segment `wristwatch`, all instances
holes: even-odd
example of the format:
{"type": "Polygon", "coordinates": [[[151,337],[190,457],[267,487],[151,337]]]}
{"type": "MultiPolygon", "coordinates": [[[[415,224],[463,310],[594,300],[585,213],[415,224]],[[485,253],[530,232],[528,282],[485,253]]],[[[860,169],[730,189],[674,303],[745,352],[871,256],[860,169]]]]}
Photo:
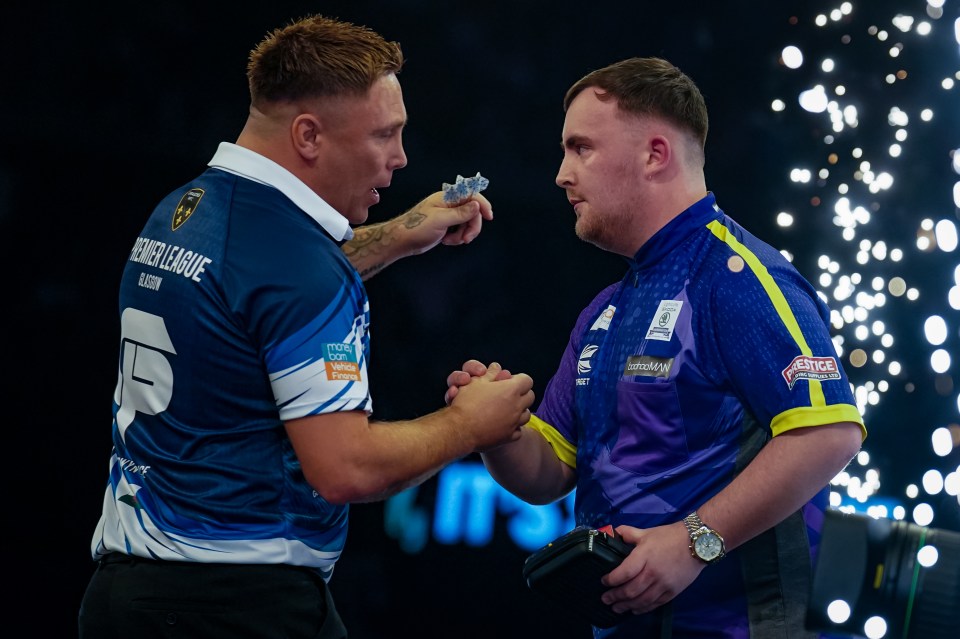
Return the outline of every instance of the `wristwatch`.
{"type": "Polygon", "coordinates": [[[692,555],[708,564],[718,562],[725,554],[724,542],[720,534],[703,523],[696,512],[692,512],[683,520],[690,536],[690,543],[689,547],[692,555]]]}

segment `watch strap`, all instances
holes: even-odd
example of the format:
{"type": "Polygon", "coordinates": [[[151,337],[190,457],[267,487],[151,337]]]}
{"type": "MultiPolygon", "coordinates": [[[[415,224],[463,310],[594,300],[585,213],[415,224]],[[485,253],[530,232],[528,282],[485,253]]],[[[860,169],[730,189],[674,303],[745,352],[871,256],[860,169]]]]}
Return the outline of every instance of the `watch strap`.
{"type": "Polygon", "coordinates": [[[701,529],[706,527],[700,518],[696,511],[694,511],[684,518],[683,521],[692,540],[694,537],[695,533],[701,529]]]}

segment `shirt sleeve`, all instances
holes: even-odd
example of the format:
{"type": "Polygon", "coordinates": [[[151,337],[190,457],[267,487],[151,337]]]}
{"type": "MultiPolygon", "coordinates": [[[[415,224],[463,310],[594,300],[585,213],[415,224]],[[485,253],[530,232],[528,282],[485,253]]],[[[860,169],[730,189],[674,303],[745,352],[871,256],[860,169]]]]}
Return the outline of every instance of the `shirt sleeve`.
{"type": "Polygon", "coordinates": [[[713,331],[714,345],[726,370],[716,372],[730,379],[735,391],[760,422],[769,425],[773,436],[797,428],[851,422],[859,424],[864,438],[866,430],[853,396],[850,384],[829,333],[829,311],[810,284],[774,250],[761,258],[721,226],[713,230],[743,262],[743,268],[718,271],[711,299],[713,322],[699,330],[713,331]]]}
{"type": "Polygon", "coordinates": [[[536,421],[527,424],[542,434],[555,450],[560,460],[572,467],[576,468],[576,454],[579,420],[576,408],[576,388],[583,337],[589,327],[595,326],[598,320],[607,310],[610,298],[617,285],[613,284],[604,289],[581,313],[572,330],[557,370],[548,383],[542,400],[534,414],[536,421]]]}

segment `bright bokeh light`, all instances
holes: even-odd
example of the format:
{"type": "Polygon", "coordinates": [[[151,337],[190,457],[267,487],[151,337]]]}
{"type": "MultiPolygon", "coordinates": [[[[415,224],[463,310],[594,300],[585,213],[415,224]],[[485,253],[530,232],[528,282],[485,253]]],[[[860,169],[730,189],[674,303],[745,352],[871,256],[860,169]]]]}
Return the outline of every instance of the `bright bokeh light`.
{"type": "Polygon", "coordinates": [[[927,340],[930,344],[937,346],[943,344],[946,339],[948,330],[945,320],[940,315],[934,315],[927,318],[924,323],[924,333],[927,340]]]}
{"type": "Polygon", "coordinates": [[[936,225],[935,230],[936,242],[938,247],[945,252],[953,252],[957,247],[958,239],[956,226],[951,220],[940,220],[936,225]]]}
{"type": "Polygon", "coordinates": [[[835,600],[828,605],[827,610],[827,618],[834,623],[841,624],[849,620],[852,612],[850,606],[846,601],[840,600],[835,600]]]}
{"type": "Polygon", "coordinates": [[[884,618],[877,616],[873,616],[866,620],[864,624],[864,636],[868,639],[881,639],[887,635],[888,625],[884,618]]]}
{"type": "Polygon", "coordinates": [[[831,503],[930,525],[943,502],[916,503],[921,496],[955,494],[960,508],[960,479],[952,461],[960,442],[960,425],[943,425],[960,421],[960,380],[953,359],[960,351],[960,266],[956,257],[960,244],[960,37],[960,1],[928,0],[918,5],[846,2],[813,15],[798,11],[787,42],[781,43],[779,76],[784,84],[776,88],[778,126],[792,128],[810,143],[797,145],[784,159],[787,196],[770,212],[784,246],[778,246],[816,287],[818,296],[827,304],[834,348],[842,362],[868,432],[863,448],[886,439],[888,432],[909,428],[916,444],[877,458],[893,464],[917,464],[901,486],[881,486],[875,463],[851,466],[842,486],[834,485],[831,503]],[[791,95],[802,108],[789,108],[791,95]],[[898,406],[885,406],[895,395],[898,406]]]}
{"type": "Polygon", "coordinates": [[[932,495],[938,495],[943,489],[943,476],[937,469],[929,469],[923,475],[922,480],[922,484],[927,494],[932,495]]]}
{"type": "Polygon", "coordinates": [[[920,526],[928,526],[933,522],[934,514],[932,507],[926,503],[920,503],[915,506],[913,510],[912,516],[915,523],[920,526]]]}
{"type": "Polygon", "coordinates": [[[800,93],[799,98],[799,104],[805,110],[812,113],[820,113],[826,111],[828,106],[828,98],[822,85],[817,85],[809,89],[800,93]]]}
{"type": "Polygon", "coordinates": [[[940,348],[942,349],[937,349],[930,355],[930,366],[933,371],[939,374],[945,373],[950,369],[951,363],[951,356],[948,350],[940,348]]]}
{"type": "Polygon", "coordinates": [[[934,453],[940,457],[945,457],[951,454],[954,448],[953,437],[949,429],[944,427],[940,427],[935,429],[931,436],[932,449],[934,453]]]}
{"type": "Polygon", "coordinates": [[[927,545],[919,549],[917,553],[917,561],[922,567],[929,568],[935,565],[939,558],[939,552],[935,546],[927,545]]]}
{"type": "Polygon", "coordinates": [[[791,69],[796,69],[803,65],[803,55],[800,49],[795,46],[792,45],[784,47],[781,53],[781,58],[783,61],[784,65],[791,69]]]}

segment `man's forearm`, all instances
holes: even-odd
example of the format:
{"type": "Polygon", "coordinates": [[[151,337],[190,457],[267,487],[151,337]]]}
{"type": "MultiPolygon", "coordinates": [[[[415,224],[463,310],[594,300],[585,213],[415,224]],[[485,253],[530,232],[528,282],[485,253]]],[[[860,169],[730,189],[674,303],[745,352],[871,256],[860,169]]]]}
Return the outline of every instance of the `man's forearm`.
{"type": "Polygon", "coordinates": [[[764,531],[778,524],[808,501],[843,469],[856,453],[859,447],[861,432],[859,425],[850,422],[797,429],[773,438],[733,482],[698,510],[701,519],[722,534],[729,550],[738,546],[764,531]]]}
{"type": "Polygon", "coordinates": [[[479,194],[456,206],[444,203],[441,191],[429,196],[402,214],[383,223],[367,225],[354,229],[354,237],[342,245],[343,252],[365,281],[394,262],[402,258],[423,253],[442,243],[450,245],[468,244],[480,233],[483,219],[492,220],[492,210],[488,201],[479,194]]]}
{"type": "Polygon", "coordinates": [[[481,455],[484,464],[491,476],[502,486],[515,495],[532,504],[543,504],[550,503],[564,496],[574,487],[576,480],[575,471],[559,460],[546,440],[534,430],[524,426],[522,435],[519,440],[486,452],[481,455]]]}
{"type": "Polygon", "coordinates": [[[402,223],[403,215],[381,223],[363,226],[354,229],[354,237],[342,245],[342,251],[360,274],[363,280],[367,280],[390,264],[407,255],[404,243],[400,241],[399,235],[402,229],[402,223]]]}

